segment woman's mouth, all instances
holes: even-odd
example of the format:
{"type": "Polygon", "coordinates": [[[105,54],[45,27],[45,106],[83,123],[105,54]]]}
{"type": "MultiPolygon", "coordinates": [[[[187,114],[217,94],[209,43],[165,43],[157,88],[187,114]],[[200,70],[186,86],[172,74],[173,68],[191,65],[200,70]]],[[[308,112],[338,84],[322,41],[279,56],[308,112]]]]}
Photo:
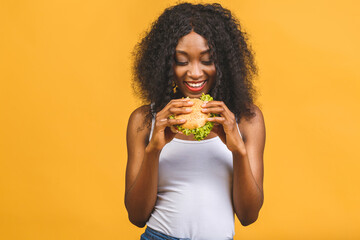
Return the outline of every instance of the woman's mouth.
{"type": "Polygon", "coordinates": [[[195,82],[186,82],[185,80],[185,86],[191,91],[198,92],[196,91],[201,91],[203,89],[207,82],[207,80],[204,80],[204,81],[193,83],[195,82]]]}

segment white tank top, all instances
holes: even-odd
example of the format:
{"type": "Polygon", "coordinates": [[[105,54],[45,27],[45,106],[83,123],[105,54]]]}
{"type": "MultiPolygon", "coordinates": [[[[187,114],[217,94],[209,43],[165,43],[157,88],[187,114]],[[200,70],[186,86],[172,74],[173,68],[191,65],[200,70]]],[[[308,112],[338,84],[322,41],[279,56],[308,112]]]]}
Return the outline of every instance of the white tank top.
{"type": "MultiPolygon", "coordinates": [[[[234,213],[232,203],[232,186],[233,164],[232,154],[218,136],[217,137],[200,141],[183,140],[175,138],[163,147],[159,157],[159,171],[157,200],[153,211],[147,223],[147,226],[162,233],[179,238],[189,238],[192,240],[218,240],[233,239],[234,233],[234,213]]],[[[151,139],[155,120],[153,117],[149,140],[151,139]]]]}

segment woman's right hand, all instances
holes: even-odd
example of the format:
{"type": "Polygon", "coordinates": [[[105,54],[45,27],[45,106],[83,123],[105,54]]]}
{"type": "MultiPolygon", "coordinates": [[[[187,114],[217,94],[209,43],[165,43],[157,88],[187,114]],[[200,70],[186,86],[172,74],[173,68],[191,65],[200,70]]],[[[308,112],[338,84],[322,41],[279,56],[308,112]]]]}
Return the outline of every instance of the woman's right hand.
{"type": "Polygon", "coordinates": [[[174,125],[184,124],[187,121],[184,119],[172,119],[168,118],[172,115],[185,114],[192,112],[192,108],[185,108],[190,107],[194,104],[188,97],[183,99],[174,99],[169,102],[163,109],[156,114],[155,122],[152,137],[147,147],[149,149],[160,151],[163,147],[173,139],[177,133],[172,131],[170,128],[174,125]]]}

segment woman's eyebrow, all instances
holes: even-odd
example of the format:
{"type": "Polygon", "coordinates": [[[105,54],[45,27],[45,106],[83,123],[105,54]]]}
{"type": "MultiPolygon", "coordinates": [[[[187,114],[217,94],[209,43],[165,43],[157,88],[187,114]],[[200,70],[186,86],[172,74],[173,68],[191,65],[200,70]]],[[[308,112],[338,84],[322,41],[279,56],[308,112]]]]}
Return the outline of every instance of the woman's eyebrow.
{"type": "Polygon", "coordinates": [[[176,53],[185,54],[183,55],[188,55],[188,53],[184,51],[180,50],[176,50],[176,53]]]}
{"type": "Polygon", "coordinates": [[[210,53],[210,48],[206,50],[205,50],[200,53],[202,55],[208,53],[210,53]]]}
{"type": "MultiPolygon", "coordinates": [[[[183,54],[188,56],[188,53],[184,51],[180,50],[176,50],[176,54],[177,53],[183,54]]],[[[210,48],[205,50],[201,52],[200,51],[200,55],[207,54],[205,53],[210,53],[210,48]]]]}

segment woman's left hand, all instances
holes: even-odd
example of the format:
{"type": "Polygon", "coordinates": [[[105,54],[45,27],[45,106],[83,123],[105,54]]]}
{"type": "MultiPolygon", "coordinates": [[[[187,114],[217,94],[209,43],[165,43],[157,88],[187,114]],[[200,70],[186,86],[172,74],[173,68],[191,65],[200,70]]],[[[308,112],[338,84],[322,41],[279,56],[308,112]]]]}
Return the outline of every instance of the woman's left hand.
{"type": "Polygon", "coordinates": [[[212,117],[206,119],[210,122],[214,122],[214,126],[212,131],[216,133],[231,152],[236,152],[246,155],[246,150],[245,145],[239,133],[235,116],[222,101],[210,101],[202,104],[202,112],[209,113],[220,114],[220,116],[212,117]]]}

